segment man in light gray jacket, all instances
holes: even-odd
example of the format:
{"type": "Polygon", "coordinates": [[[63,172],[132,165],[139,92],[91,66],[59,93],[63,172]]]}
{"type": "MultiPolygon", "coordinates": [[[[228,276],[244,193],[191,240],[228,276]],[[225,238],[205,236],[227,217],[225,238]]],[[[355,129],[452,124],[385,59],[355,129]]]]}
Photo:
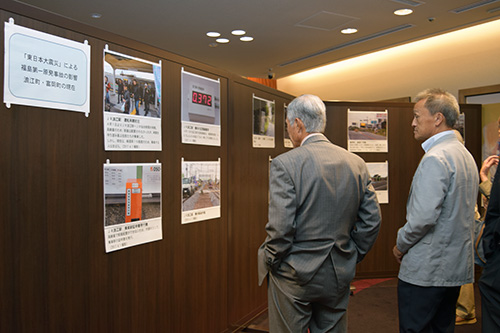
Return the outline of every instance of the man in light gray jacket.
{"type": "Polygon", "coordinates": [[[325,105],[316,95],[302,95],[289,104],[286,121],[291,140],[296,148],[273,159],[270,172],[270,191],[269,220],[266,226],[267,237],[258,252],[259,284],[268,276],[269,327],[271,333],[286,332],[321,332],[347,332],[347,307],[349,295],[349,285],[355,274],[356,263],[362,260],[377,238],[381,220],[380,209],[365,162],[360,157],[333,144],[322,134],[326,123],[325,105]]]}
{"type": "Polygon", "coordinates": [[[414,175],[407,203],[406,223],[398,232],[396,245],[393,249],[393,254],[401,265],[399,270],[398,297],[400,332],[448,332],[455,325],[455,307],[461,285],[473,282],[474,276],[473,240],[474,230],[474,211],[478,190],[478,174],[476,164],[472,156],[451,130],[459,116],[459,106],[453,95],[439,89],[429,89],[417,95],[412,124],[415,139],[423,141],[422,146],[426,153],[423,157],[414,175]]]}

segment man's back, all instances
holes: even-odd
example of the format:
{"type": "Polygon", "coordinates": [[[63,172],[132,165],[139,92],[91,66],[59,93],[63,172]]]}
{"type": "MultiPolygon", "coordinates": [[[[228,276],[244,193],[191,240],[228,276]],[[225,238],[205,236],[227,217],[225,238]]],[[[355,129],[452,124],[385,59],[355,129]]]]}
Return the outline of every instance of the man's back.
{"type": "Polygon", "coordinates": [[[273,173],[280,176],[272,179],[270,186],[271,196],[269,221],[279,221],[280,227],[275,229],[272,222],[266,228],[269,235],[279,237],[277,234],[289,229],[289,244],[281,244],[276,248],[282,251],[284,265],[277,272],[301,283],[307,283],[331,252],[336,267],[340,284],[349,283],[354,275],[356,264],[372,246],[377,236],[380,220],[379,206],[364,162],[361,158],[331,143],[323,136],[315,136],[308,139],[303,146],[281,155],[274,159],[271,167],[273,173]],[[368,225],[358,225],[357,232],[362,233],[364,237],[358,237],[352,232],[360,212],[360,206],[362,211],[370,212],[362,217],[368,225]],[[282,228],[283,224],[288,224],[289,228],[282,228]],[[277,207],[285,207],[285,209],[273,209],[277,207]]]}

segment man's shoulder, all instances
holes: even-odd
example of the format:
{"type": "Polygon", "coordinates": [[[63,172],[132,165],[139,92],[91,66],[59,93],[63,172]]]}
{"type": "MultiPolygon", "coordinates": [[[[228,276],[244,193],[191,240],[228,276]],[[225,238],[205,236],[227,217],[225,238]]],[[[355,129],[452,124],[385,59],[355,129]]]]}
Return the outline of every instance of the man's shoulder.
{"type": "Polygon", "coordinates": [[[287,161],[296,161],[302,159],[310,159],[313,155],[317,157],[318,155],[326,159],[332,158],[337,159],[340,157],[343,160],[350,161],[356,160],[364,163],[364,160],[358,155],[348,151],[346,149],[331,142],[327,139],[320,139],[306,144],[281,154],[274,158],[284,162],[287,161]]]}

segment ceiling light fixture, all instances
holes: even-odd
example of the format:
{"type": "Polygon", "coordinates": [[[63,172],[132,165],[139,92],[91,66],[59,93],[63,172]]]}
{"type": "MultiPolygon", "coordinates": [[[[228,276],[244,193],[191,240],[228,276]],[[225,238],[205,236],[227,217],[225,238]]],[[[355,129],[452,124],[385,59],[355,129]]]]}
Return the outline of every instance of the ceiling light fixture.
{"type": "Polygon", "coordinates": [[[236,36],[241,36],[246,34],[246,31],[239,29],[235,29],[237,30],[233,30],[231,33],[236,36]]]}
{"type": "Polygon", "coordinates": [[[348,28],[341,30],[341,33],[344,34],[353,34],[357,32],[358,30],[355,28],[348,28]]]}
{"type": "Polygon", "coordinates": [[[405,16],[413,13],[413,10],[411,9],[399,9],[394,11],[394,14],[398,16],[405,16]]]}
{"type": "Polygon", "coordinates": [[[221,34],[217,32],[211,31],[213,32],[208,32],[205,34],[209,37],[220,37],[221,34]]]}
{"type": "Polygon", "coordinates": [[[102,17],[102,14],[98,13],[92,13],[91,16],[91,18],[96,19],[98,19],[102,17]]]}
{"type": "Polygon", "coordinates": [[[254,38],[250,36],[242,36],[241,38],[240,36],[240,41],[245,42],[249,42],[254,40],[254,38]]]}
{"type": "Polygon", "coordinates": [[[216,41],[217,42],[222,44],[229,43],[229,39],[225,38],[217,38],[216,41]]]}

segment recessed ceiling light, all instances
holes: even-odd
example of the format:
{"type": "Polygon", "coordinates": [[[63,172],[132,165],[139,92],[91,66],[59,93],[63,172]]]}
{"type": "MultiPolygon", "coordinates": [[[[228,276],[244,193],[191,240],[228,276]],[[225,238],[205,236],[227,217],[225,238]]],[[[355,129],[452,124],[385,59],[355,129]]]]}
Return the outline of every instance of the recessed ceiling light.
{"type": "Polygon", "coordinates": [[[240,41],[247,42],[253,41],[254,39],[253,37],[249,36],[242,36],[241,38],[240,36],[240,41]]]}
{"type": "Polygon", "coordinates": [[[341,30],[341,33],[344,34],[352,34],[357,32],[358,30],[355,28],[348,28],[341,30]]]}
{"type": "Polygon", "coordinates": [[[205,34],[209,37],[219,37],[221,34],[217,32],[213,31],[212,32],[208,32],[205,34]]]}
{"type": "Polygon", "coordinates": [[[218,38],[217,37],[216,42],[224,44],[225,43],[229,43],[229,39],[225,38],[218,38]]]}
{"type": "Polygon", "coordinates": [[[394,10],[394,14],[399,16],[403,16],[408,15],[414,12],[412,11],[414,10],[408,9],[399,9],[395,11],[394,10]]]}
{"type": "Polygon", "coordinates": [[[96,19],[98,19],[102,17],[102,14],[98,13],[92,13],[91,16],[91,18],[96,19]]]}
{"type": "Polygon", "coordinates": [[[236,36],[241,36],[247,33],[246,32],[246,31],[238,29],[234,30],[233,29],[232,34],[236,36]]]}
{"type": "Polygon", "coordinates": [[[218,44],[214,42],[213,42],[209,44],[209,47],[214,48],[218,46],[218,44]]]}

